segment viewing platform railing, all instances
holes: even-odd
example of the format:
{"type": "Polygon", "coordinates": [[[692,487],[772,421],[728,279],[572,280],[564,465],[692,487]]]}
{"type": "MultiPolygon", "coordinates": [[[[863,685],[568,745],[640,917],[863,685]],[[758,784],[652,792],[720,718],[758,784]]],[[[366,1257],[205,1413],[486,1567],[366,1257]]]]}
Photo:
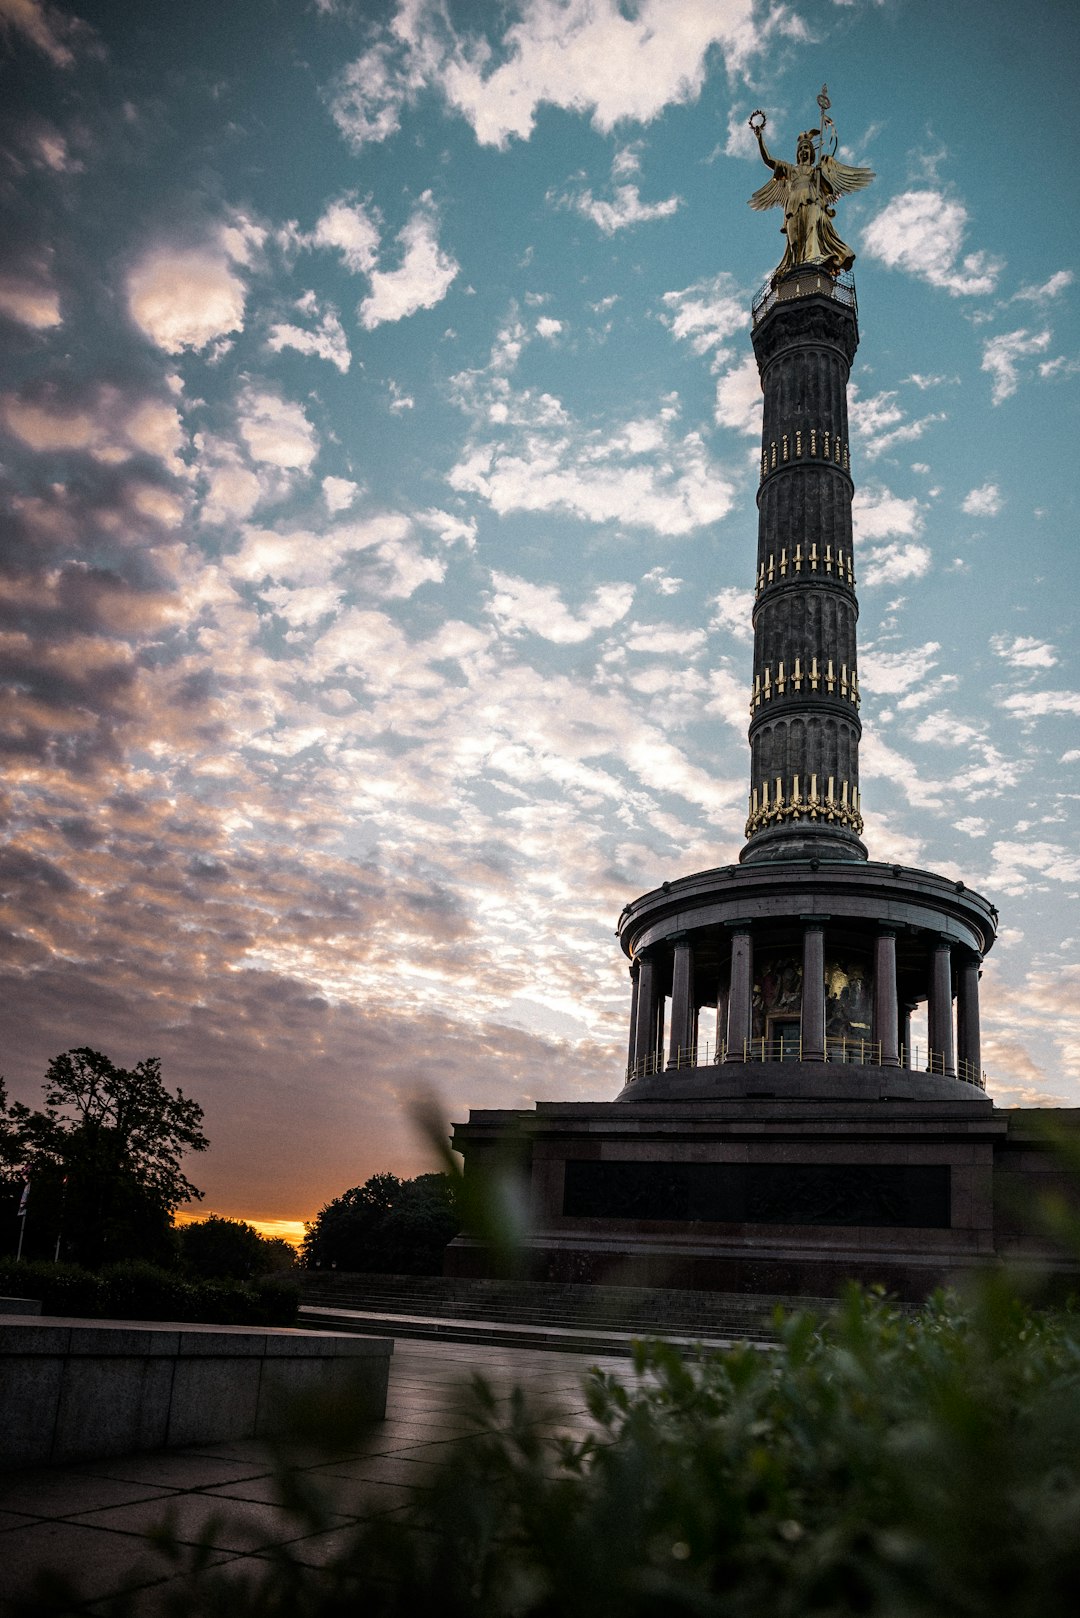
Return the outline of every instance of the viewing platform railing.
{"type": "MultiPolygon", "coordinates": [[[[743,1041],[741,1056],[730,1053],[726,1041],[715,1047],[707,1041],[698,1046],[680,1047],[673,1058],[660,1050],[649,1053],[626,1068],[627,1081],[662,1072],[719,1065],[731,1060],[749,1063],[768,1062],[804,1062],[801,1037],[782,1036],[774,1039],[759,1037],[743,1041]]],[[[951,1076],[982,1090],[986,1089],[986,1075],[965,1059],[956,1059],[954,1069],[946,1069],[944,1053],[916,1045],[911,1047],[900,1046],[898,1067],[905,1070],[951,1076]]],[[[844,1036],[829,1036],[825,1042],[825,1060],[830,1063],[883,1067],[881,1043],[844,1036]]]]}
{"type": "Polygon", "coordinates": [[[776,303],[813,295],[831,297],[848,307],[857,315],[857,303],[854,277],[850,271],[842,272],[834,277],[822,267],[803,265],[785,275],[779,282],[767,281],[754,298],[752,304],[752,321],[755,326],[776,303]]]}

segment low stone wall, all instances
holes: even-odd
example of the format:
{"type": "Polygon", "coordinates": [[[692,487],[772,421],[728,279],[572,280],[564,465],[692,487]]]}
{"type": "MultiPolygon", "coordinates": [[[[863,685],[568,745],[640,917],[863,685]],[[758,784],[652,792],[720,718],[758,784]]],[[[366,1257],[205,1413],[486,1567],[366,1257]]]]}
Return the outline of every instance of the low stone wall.
{"type": "Polygon", "coordinates": [[[67,1462],[145,1450],[263,1435],[271,1431],[283,1405],[292,1397],[312,1391],[339,1391],[350,1399],[350,1410],[376,1421],[384,1417],[392,1340],[340,1333],[277,1329],[7,1316],[0,1320],[0,1469],[67,1462]]]}

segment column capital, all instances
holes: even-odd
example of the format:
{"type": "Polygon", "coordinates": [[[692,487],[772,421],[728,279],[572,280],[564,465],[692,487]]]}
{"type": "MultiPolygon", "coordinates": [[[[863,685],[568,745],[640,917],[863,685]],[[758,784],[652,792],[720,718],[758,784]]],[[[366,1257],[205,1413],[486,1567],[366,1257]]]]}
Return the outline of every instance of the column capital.
{"type": "Polygon", "coordinates": [[[812,913],[814,914],[800,914],[798,918],[805,928],[810,929],[823,930],[826,923],[830,922],[832,918],[829,914],[812,913]]]}
{"type": "Polygon", "coordinates": [[[751,933],[753,925],[752,919],[724,919],[722,923],[723,927],[727,930],[734,933],[751,933]]]}

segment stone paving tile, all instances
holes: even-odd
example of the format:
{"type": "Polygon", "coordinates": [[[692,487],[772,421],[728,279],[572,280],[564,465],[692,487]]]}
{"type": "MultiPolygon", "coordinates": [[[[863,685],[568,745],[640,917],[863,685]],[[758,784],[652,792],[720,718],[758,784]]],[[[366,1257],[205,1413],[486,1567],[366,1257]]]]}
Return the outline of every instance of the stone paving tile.
{"type": "Polygon", "coordinates": [[[429,1481],[435,1469],[428,1463],[412,1460],[403,1460],[396,1456],[386,1456],[356,1461],[332,1462],[313,1470],[313,1475],[353,1479],[359,1482],[367,1482],[391,1484],[411,1489],[424,1487],[429,1481]]]}
{"type": "Polygon", "coordinates": [[[144,1535],[164,1526],[168,1527],[180,1543],[204,1543],[221,1550],[248,1551],[262,1548],[271,1543],[286,1543],[305,1534],[307,1526],[292,1514],[275,1505],[218,1499],[198,1494],[181,1494],[165,1502],[146,1502],[90,1513],[73,1521],[134,1536],[144,1535]]]}
{"type": "Polygon", "coordinates": [[[157,1451],[98,1462],[81,1469],[84,1475],[122,1480],[128,1482],[154,1485],[174,1489],[195,1489],[239,1480],[246,1477],[264,1473],[268,1470],[265,1454],[258,1460],[229,1459],[181,1451],[157,1451]]]}
{"type": "Polygon", "coordinates": [[[97,1599],[123,1589],[134,1589],[163,1577],[170,1570],[145,1542],[137,1537],[105,1532],[67,1521],[38,1521],[19,1533],[0,1561],[0,1595],[6,1602],[32,1593],[40,1569],[47,1568],[50,1575],[74,1583],[85,1600],[97,1599]]]}
{"type": "Polygon", "coordinates": [[[152,1484],[120,1480],[88,1474],[80,1470],[48,1471],[41,1470],[23,1474],[16,1480],[5,1479],[0,1488],[0,1508],[14,1508],[25,1516],[37,1518],[64,1518],[91,1510],[148,1499],[168,1499],[171,1491],[152,1484]]]}
{"type": "Polygon", "coordinates": [[[264,1440],[252,1438],[238,1438],[211,1443],[192,1444],[171,1453],[189,1456],[200,1456],[228,1461],[250,1462],[265,1469],[269,1468],[272,1458],[271,1450],[264,1440]]]}
{"type": "Polygon", "coordinates": [[[0,1534],[19,1527],[25,1527],[38,1520],[32,1516],[20,1514],[5,1510],[0,1510],[0,1534]]]}

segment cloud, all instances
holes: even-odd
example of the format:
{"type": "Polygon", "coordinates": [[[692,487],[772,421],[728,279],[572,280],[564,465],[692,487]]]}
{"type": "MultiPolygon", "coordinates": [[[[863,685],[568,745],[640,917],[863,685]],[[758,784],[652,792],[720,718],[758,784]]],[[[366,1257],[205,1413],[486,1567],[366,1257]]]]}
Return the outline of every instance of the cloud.
{"type": "Polygon", "coordinates": [[[272,352],[280,352],[287,348],[327,360],[344,374],[350,369],[351,354],[337,310],[330,305],[320,310],[315,293],[308,290],[297,300],[294,306],[299,313],[317,321],[313,329],[279,321],[272,325],[267,341],[272,352]]]}
{"type": "Polygon", "coordinates": [[[420,310],[433,307],[444,298],[460,267],[454,258],[439,247],[436,236],[437,221],[431,194],[425,191],[414,212],[397,237],[403,248],[402,262],[397,269],[390,271],[374,269],[370,272],[371,292],[360,304],[359,316],[364,329],[371,330],[383,323],[402,319],[420,310]]]}
{"type": "Polygon", "coordinates": [[[1072,284],[1075,278],[1073,270],[1064,269],[1053,273],[1046,282],[1039,285],[1026,285],[1014,294],[1014,301],[1023,300],[1041,303],[1054,298],[1072,284]]]}
{"type": "Polygon", "coordinates": [[[570,207],[589,219],[606,235],[610,236],[628,227],[673,215],[681,204],[681,200],[677,195],[655,202],[646,202],[642,200],[638,186],[632,182],[614,186],[612,200],[596,197],[589,188],[577,193],[568,193],[559,198],[560,205],[570,207]]]}
{"type": "Polygon", "coordinates": [[[763,396],[755,357],[747,356],[736,366],[730,369],[717,380],[715,418],[718,424],[730,427],[748,436],[760,437],[762,425],[763,396]]]}
{"type": "Polygon", "coordinates": [[[552,317],[544,316],[537,319],[536,328],[537,335],[546,340],[551,341],[563,331],[563,321],[552,317]]]}
{"type": "Polygon", "coordinates": [[[999,404],[1016,392],[1020,380],[1019,361],[1046,350],[1051,340],[1051,332],[1047,329],[1031,335],[1025,327],[1014,331],[988,339],[984,346],[981,368],[992,376],[992,403],[999,404]]]}
{"type": "Polygon", "coordinates": [[[354,481],[336,476],[325,476],[322,481],[323,494],[328,508],[333,515],[348,508],[360,497],[362,487],[354,481]]]}
{"type": "Polygon", "coordinates": [[[991,648],[1012,666],[1021,669],[1054,667],[1058,660],[1055,646],[1034,637],[996,635],[991,638],[991,648]]]}
{"type": "Polygon", "coordinates": [[[733,277],[726,272],[721,272],[715,276],[663,294],[660,318],[678,341],[689,341],[695,353],[702,354],[721,349],[731,337],[742,332],[746,326],[747,312],[733,277]]]}
{"type": "Polygon", "coordinates": [[[928,572],[931,564],[931,554],[928,548],[919,544],[898,544],[875,547],[866,556],[861,575],[861,583],[867,588],[921,578],[928,572]]]}
{"type": "Polygon", "coordinates": [[[729,586],[722,588],[710,604],[714,612],[709,622],[710,631],[724,631],[740,642],[749,643],[753,640],[752,616],[755,596],[751,591],[729,586]]]}
{"type": "Polygon", "coordinates": [[[988,483],[969,491],[962,501],[961,509],[967,516],[988,517],[999,515],[1003,505],[1003,499],[999,486],[994,483],[988,483]]]}
{"type": "Polygon", "coordinates": [[[941,647],[939,642],[929,641],[920,646],[893,652],[883,651],[871,645],[863,646],[859,658],[859,680],[863,687],[880,695],[899,695],[925,680],[936,664],[941,647]]]}
{"type": "Polygon", "coordinates": [[[1014,716],[1023,719],[1033,719],[1050,716],[1080,716],[1080,692],[1066,691],[1018,693],[1003,699],[999,704],[1003,709],[1014,716]]]}
{"type": "Polygon", "coordinates": [[[378,226],[364,206],[357,201],[352,193],[329,204],[319,219],[309,239],[312,246],[328,249],[337,249],[346,268],[355,273],[369,274],[377,263],[380,236],[378,226]]]}
{"type": "MultiPolygon", "coordinates": [[[[852,429],[861,438],[863,451],[868,460],[874,460],[901,444],[916,441],[934,424],[947,419],[946,412],[934,412],[913,421],[906,420],[906,410],[897,403],[897,390],[885,390],[863,399],[856,385],[850,389],[849,416],[852,429]]],[[[910,378],[920,386],[920,378],[910,378]]]]}
{"type": "Polygon", "coordinates": [[[35,331],[47,331],[62,324],[59,293],[42,279],[26,276],[0,275],[0,313],[35,331]]]}
{"type": "Polygon", "coordinates": [[[18,395],[8,395],[0,399],[0,414],[7,429],[32,451],[43,453],[58,451],[85,453],[104,465],[118,465],[140,454],[158,458],[171,473],[183,470],[178,454],[185,438],[179,413],[173,400],[128,394],[114,387],[100,386],[91,390],[66,390],[45,384],[18,395]]]}
{"type": "Polygon", "coordinates": [[[197,246],[162,245],[149,250],[130,268],[126,283],[128,310],[136,326],[157,346],[169,353],[203,349],[216,341],[236,335],[244,326],[247,286],[237,269],[251,262],[251,250],[263,233],[242,218],[236,224],[219,228],[215,242],[197,246]]]}
{"type": "Polygon", "coordinates": [[[75,61],[74,42],[92,37],[92,32],[85,23],[40,0],[0,0],[0,33],[20,35],[48,57],[56,68],[71,68],[75,61]]]}
{"type": "Polygon", "coordinates": [[[924,522],[918,499],[897,497],[883,485],[869,485],[855,491],[852,504],[853,529],[857,540],[869,541],[892,537],[913,538],[922,532],[924,522]]]}
{"type": "Polygon", "coordinates": [[[678,433],[670,413],[663,409],[657,419],[635,419],[606,434],[576,426],[557,401],[523,395],[510,402],[500,395],[503,414],[492,416],[517,428],[511,437],[496,441],[473,440],[447,479],[457,492],[479,494],[501,515],[513,511],[560,511],[592,523],[613,522],[675,536],[722,519],[732,507],[735,486],[709,459],[702,438],[697,432],[678,433]]]}
{"type": "Polygon", "coordinates": [[[625,121],[649,123],[668,106],[695,101],[704,83],[712,50],[722,51],[729,71],[737,71],[776,34],[800,35],[800,20],[783,7],[766,17],[757,16],[752,0],[641,0],[631,15],[614,0],[525,0],[498,40],[455,34],[443,8],[425,0],[400,0],[391,21],[374,43],[343,72],[331,95],[331,114],[354,148],[388,139],[400,126],[403,111],[428,87],[438,89],[450,109],[467,119],[479,143],[504,148],[512,138],[529,139],[542,103],[591,116],[594,127],[606,134],[625,121]]]}
{"type": "Polygon", "coordinates": [[[535,584],[497,571],[491,575],[493,590],[488,609],[500,630],[508,634],[528,631],[559,645],[581,644],[600,629],[608,629],[625,617],[633,600],[634,586],[628,583],[615,583],[598,586],[592,597],[576,615],[564,605],[556,586],[535,584]]]}
{"type": "Polygon", "coordinates": [[[238,431],[253,461],[291,472],[307,472],[319,453],[318,439],[301,406],[286,400],[277,394],[252,388],[245,391],[240,400],[238,416],[238,431]]]}
{"type": "Polygon", "coordinates": [[[1004,263],[982,252],[968,254],[957,264],[968,222],[967,210],[962,203],[939,190],[912,190],[894,197],[864,229],[862,241],[863,251],[888,267],[902,269],[955,296],[985,295],[993,292],[1004,263]]]}

